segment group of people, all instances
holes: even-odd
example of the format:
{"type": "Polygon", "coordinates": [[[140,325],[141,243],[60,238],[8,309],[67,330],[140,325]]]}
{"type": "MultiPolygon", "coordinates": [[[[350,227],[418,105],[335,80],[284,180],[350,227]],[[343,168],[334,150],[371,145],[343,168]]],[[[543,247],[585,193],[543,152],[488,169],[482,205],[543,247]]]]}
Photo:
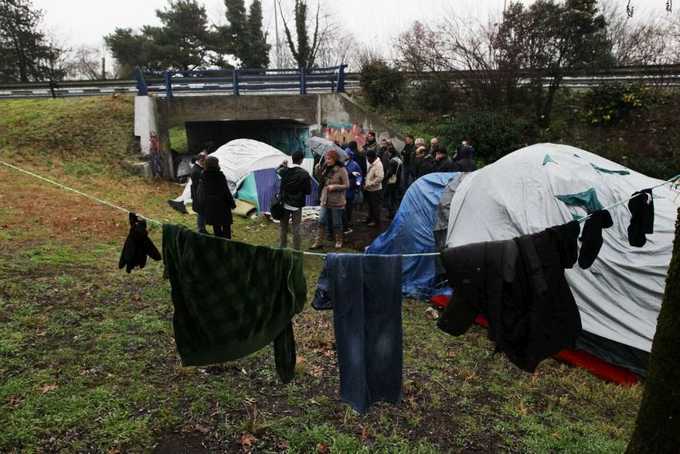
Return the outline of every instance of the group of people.
{"type": "Polygon", "coordinates": [[[405,146],[401,152],[396,149],[392,142],[384,138],[378,143],[375,132],[371,131],[367,135],[365,145],[360,149],[355,141],[344,144],[335,144],[344,149],[347,158],[342,162],[337,151],[330,149],[316,165],[314,172],[319,183],[320,191],[321,210],[318,230],[312,249],[322,248],[325,238],[334,239],[336,248],[341,248],[343,244],[343,235],[352,230],[352,216],[354,207],[364,203],[368,209],[368,215],[365,221],[369,227],[378,227],[381,222],[381,212],[385,207],[390,218],[394,217],[404,193],[413,182],[424,175],[435,172],[469,172],[475,170],[474,149],[468,141],[463,141],[454,153],[453,157],[449,157],[446,148],[434,137],[428,147],[422,138],[415,138],[411,135],[405,136],[405,146]]]}
{"type": "MultiPolygon", "coordinates": [[[[323,248],[326,239],[333,240],[336,248],[342,248],[345,233],[351,232],[353,212],[356,206],[366,205],[368,214],[364,222],[370,227],[380,227],[382,210],[386,209],[390,218],[394,217],[404,193],[412,183],[422,176],[434,172],[469,172],[475,170],[474,149],[467,141],[463,141],[451,158],[437,138],[433,138],[428,147],[424,139],[406,135],[404,148],[400,153],[390,140],[383,139],[378,143],[375,132],[369,131],[365,143],[360,149],[356,141],[337,145],[345,151],[342,157],[337,149],[328,149],[314,167],[314,175],[319,184],[320,211],[318,228],[311,249],[323,248]]],[[[198,214],[197,225],[199,232],[206,233],[206,225],[212,225],[215,235],[231,239],[232,210],[236,206],[225,177],[220,170],[218,159],[201,152],[191,173],[193,209],[198,214]]],[[[293,248],[301,250],[301,234],[302,212],[306,198],[312,192],[312,177],[302,166],[304,156],[302,150],[292,153],[292,164],[285,160],[277,170],[280,180],[280,198],[284,208],[280,223],[280,247],[287,247],[289,230],[293,232],[293,248]]]]}

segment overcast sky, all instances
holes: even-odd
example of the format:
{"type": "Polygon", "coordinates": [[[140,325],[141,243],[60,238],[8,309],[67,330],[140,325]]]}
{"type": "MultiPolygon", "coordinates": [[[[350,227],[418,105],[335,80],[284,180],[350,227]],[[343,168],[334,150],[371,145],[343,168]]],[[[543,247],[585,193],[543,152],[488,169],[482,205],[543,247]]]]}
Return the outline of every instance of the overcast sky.
{"type": "MultiPolygon", "coordinates": [[[[415,20],[431,21],[451,10],[464,17],[473,17],[483,22],[492,14],[502,11],[504,0],[349,0],[331,1],[325,0],[335,15],[350,33],[363,45],[369,45],[381,51],[391,48],[390,42],[398,33],[406,28],[415,20]]],[[[167,5],[167,0],[34,0],[34,4],[45,12],[45,28],[57,38],[59,42],[71,47],[86,44],[92,46],[103,46],[102,37],[118,27],[138,28],[146,24],[158,24],[154,11],[167,5]]],[[[665,0],[631,0],[637,8],[636,16],[665,15],[665,0]]],[[[205,5],[212,23],[225,23],[223,0],[198,0],[205,5]]],[[[262,0],[264,8],[264,26],[269,28],[273,37],[273,0],[262,0]]],[[[620,3],[625,7],[626,0],[609,0],[620,3]]],[[[282,0],[283,5],[292,4],[292,0],[282,0]]],[[[524,0],[527,4],[532,0],[524,0]]],[[[673,14],[678,15],[677,9],[673,14]]]]}

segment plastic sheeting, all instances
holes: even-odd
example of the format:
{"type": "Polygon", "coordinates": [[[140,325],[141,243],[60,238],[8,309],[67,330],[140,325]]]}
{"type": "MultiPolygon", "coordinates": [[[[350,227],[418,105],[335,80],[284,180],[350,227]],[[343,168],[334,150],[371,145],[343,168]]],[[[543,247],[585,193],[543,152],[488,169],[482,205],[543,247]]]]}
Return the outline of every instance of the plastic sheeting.
{"type": "MultiPolygon", "coordinates": [[[[412,184],[404,196],[398,211],[390,226],[386,231],[373,241],[366,251],[367,254],[404,254],[437,252],[433,231],[436,219],[437,208],[442,194],[448,183],[456,174],[452,173],[434,173],[422,177],[412,184]]],[[[402,263],[402,292],[407,296],[419,298],[426,298],[432,295],[437,285],[436,278],[436,257],[405,257],[402,263]]]]}
{"type": "MultiPolygon", "coordinates": [[[[662,182],[621,166],[596,155],[570,146],[550,144],[538,144],[515,152],[465,178],[454,195],[449,222],[447,246],[453,247],[476,242],[510,239],[520,235],[538,232],[548,227],[565,223],[585,214],[587,208],[567,204],[556,197],[585,193],[592,189],[604,207],[629,198],[637,190],[653,187],[662,182]],[[551,158],[544,166],[547,154],[551,158]]],[[[642,249],[628,245],[627,230],[631,216],[626,205],[610,210],[615,225],[603,232],[604,244],[595,263],[587,271],[577,267],[565,273],[579,307],[584,331],[646,352],[650,351],[665,285],[667,270],[671,258],[675,224],[679,202],[676,193],[667,186],[654,190],[655,216],[654,232],[642,249]]]]}

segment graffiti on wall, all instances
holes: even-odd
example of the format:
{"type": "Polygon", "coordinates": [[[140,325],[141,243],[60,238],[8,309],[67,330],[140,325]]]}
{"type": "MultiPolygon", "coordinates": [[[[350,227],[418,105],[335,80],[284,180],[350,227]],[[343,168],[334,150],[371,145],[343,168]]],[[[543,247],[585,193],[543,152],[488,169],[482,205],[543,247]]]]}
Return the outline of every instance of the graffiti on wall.
{"type": "Polygon", "coordinates": [[[150,155],[149,155],[151,166],[152,174],[154,177],[158,177],[162,176],[161,149],[159,136],[155,132],[151,132],[150,135],[149,145],[149,149],[150,155]]]}
{"type": "Polygon", "coordinates": [[[356,124],[331,124],[323,129],[323,135],[326,139],[343,144],[352,141],[356,141],[359,147],[359,148],[363,147],[366,141],[366,136],[368,131],[363,129],[362,125],[356,124]]]}

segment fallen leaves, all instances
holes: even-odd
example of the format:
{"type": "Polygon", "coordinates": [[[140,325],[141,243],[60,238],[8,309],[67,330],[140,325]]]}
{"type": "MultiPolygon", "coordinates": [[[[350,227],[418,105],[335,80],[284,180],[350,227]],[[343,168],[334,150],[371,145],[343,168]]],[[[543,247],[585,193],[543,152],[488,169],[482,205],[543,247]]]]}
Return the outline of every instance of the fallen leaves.
{"type": "Polygon", "coordinates": [[[253,445],[257,442],[257,438],[253,435],[247,432],[246,432],[242,434],[238,443],[240,444],[242,449],[246,452],[248,452],[252,451],[253,445]]]}
{"type": "Polygon", "coordinates": [[[39,388],[42,394],[46,394],[57,389],[58,387],[58,385],[54,384],[46,384],[39,388]]]}

